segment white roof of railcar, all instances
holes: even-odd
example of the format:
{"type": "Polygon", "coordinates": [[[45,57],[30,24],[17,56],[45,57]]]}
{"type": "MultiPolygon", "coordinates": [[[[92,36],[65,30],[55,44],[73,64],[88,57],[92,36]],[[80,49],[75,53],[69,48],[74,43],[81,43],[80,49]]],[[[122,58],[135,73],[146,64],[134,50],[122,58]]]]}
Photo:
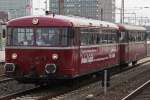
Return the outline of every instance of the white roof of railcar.
{"type": "Polygon", "coordinates": [[[119,27],[115,24],[110,22],[102,21],[94,19],[84,18],[86,17],[71,16],[56,15],[53,16],[51,13],[50,15],[42,16],[44,15],[40,16],[27,16],[14,19],[10,20],[12,21],[24,18],[39,18],[37,17],[41,18],[39,17],[51,18],[64,20],[69,22],[73,24],[74,27],[88,27],[86,26],[95,27],[103,27],[110,28],[119,29],[119,27]]]}
{"type": "MultiPolygon", "coordinates": [[[[73,26],[76,27],[89,26],[89,25],[95,27],[108,27],[112,28],[119,29],[119,28],[116,24],[104,21],[97,20],[93,19],[83,18],[85,17],[71,16],[67,16],[59,15],[55,15],[54,18],[56,18],[70,21],[71,23],[72,21],[73,26]]],[[[54,17],[50,15],[49,15],[47,16],[54,17]]]]}
{"type": "Polygon", "coordinates": [[[122,27],[126,30],[134,30],[141,31],[139,30],[144,31],[147,29],[145,27],[141,26],[132,25],[126,24],[117,24],[122,27]]]}

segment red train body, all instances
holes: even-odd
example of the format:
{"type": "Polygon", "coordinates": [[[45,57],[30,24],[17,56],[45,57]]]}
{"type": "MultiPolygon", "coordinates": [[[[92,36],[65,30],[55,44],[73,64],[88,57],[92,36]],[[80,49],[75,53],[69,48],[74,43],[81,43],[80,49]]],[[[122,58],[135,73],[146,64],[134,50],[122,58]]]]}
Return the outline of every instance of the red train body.
{"type": "Polygon", "coordinates": [[[90,19],[61,16],[55,15],[57,16],[52,16],[26,17],[12,20],[8,22],[7,27],[8,31],[7,38],[6,57],[5,72],[9,77],[13,77],[20,81],[27,81],[32,82],[33,80],[40,81],[44,79],[51,81],[51,79],[71,79],[85,75],[103,70],[110,67],[131,62],[134,62],[146,56],[146,48],[144,35],[145,29],[142,27],[130,27],[126,25],[117,25],[112,23],[95,20],[90,19]],[[129,30],[138,32],[138,34],[142,34],[144,39],[138,42],[131,42],[127,39],[129,32],[129,30]],[[123,41],[124,38],[127,41],[123,41]]]}
{"type": "Polygon", "coordinates": [[[120,33],[122,40],[120,40],[120,62],[122,63],[126,63],[126,64],[130,62],[132,62],[134,64],[140,59],[144,58],[144,56],[145,58],[147,53],[146,50],[147,46],[146,45],[146,32],[145,34],[146,29],[144,27],[134,26],[132,25],[118,24],[120,33]]]}

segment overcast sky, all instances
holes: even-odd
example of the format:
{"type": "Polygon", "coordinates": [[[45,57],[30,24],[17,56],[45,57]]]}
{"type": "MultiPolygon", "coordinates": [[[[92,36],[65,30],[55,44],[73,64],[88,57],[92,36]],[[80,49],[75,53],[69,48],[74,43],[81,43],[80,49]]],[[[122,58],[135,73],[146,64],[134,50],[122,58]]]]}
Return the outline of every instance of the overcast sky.
{"type": "MultiPolygon", "coordinates": [[[[147,12],[147,14],[149,14],[148,12],[149,12],[148,10],[150,10],[150,8],[144,8],[142,9],[142,7],[150,7],[150,0],[124,0],[125,1],[125,8],[128,11],[132,10],[132,11],[135,11],[138,10],[138,11],[143,10],[144,11],[144,13],[147,12]],[[148,12],[147,11],[148,11],[148,12]]],[[[121,2],[121,0],[116,0],[116,6],[120,7],[121,4],[120,2],[121,2]]]]}
{"type": "Polygon", "coordinates": [[[45,9],[45,3],[43,3],[47,0],[33,0],[33,15],[43,15],[44,13],[43,9],[45,9]],[[35,9],[38,8],[40,9],[35,9]]]}
{"type": "MultiPolygon", "coordinates": [[[[125,2],[125,17],[135,17],[136,16],[138,18],[145,17],[149,17],[150,19],[150,0],[124,0],[125,2]],[[129,13],[131,14],[128,14],[129,13]]],[[[116,0],[116,7],[119,8],[121,7],[121,0],[116,0]]],[[[119,10],[116,11],[119,12],[119,10]]],[[[119,22],[119,21],[120,20],[116,21],[119,22]]],[[[119,16],[118,14],[117,16],[119,16]]]]}

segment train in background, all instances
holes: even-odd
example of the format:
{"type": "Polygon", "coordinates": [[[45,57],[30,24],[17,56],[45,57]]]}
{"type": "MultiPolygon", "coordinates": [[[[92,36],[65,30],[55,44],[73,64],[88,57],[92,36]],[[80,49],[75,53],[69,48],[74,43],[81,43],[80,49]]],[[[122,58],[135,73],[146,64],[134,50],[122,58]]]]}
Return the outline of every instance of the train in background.
{"type": "Polygon", "coordinates": [[[33,83],[50,81],[55,80],[73,79],[79,77],[90,74],[99,72],[100,71],[111,68],[117,65],[126,65],[130,63],[136,64],[137,61],[145,57],[146,57],[146,30],[144,27],[128,25],[118,24],[102,21],[96,20],[77,17],[73,17],[57,15],[49,15],[47,16],[32,16],[19,18],[11,20],[7,24],[7,37],[6,56],[5,73],[8,77],[12,77],[21,82],[26,82],[33,83]]]}

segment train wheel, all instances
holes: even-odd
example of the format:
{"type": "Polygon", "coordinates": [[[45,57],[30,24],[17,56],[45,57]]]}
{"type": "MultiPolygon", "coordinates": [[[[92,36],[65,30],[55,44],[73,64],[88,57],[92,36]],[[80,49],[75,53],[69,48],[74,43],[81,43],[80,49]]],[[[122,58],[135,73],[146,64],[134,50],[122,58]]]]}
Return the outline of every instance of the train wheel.
{"type": "Polygon", "coordinates": [[[137,61],[132,61],[132,64],[133,66],[137,64],[137,61]]]}
{"type": "Polygon", "coordinates": [[[122,70],[127,67],[128,67],[129,64],[127,63],[123,63],[125,64],[120,64],[119,68],[120,66],[120,70],[122,70]]]}
{"type": "Polygon", "coordinates": [[[121,66],[125,67],[128,67],[128,63],[126,63],[121,66]]]}
{"type": "Polygon", "coordinates": [[[37,82],[33,85],[38,86],[44,86],[44,83],[38,82],[37,82]]]}
{"type": "Polygon", "coordinates": [[[77,79],[68,79],[70,80],[66,80],[64,84],[64,85],[68,87],[75,88],[78,86],[79,82],[79,80],[77,79]]]}

